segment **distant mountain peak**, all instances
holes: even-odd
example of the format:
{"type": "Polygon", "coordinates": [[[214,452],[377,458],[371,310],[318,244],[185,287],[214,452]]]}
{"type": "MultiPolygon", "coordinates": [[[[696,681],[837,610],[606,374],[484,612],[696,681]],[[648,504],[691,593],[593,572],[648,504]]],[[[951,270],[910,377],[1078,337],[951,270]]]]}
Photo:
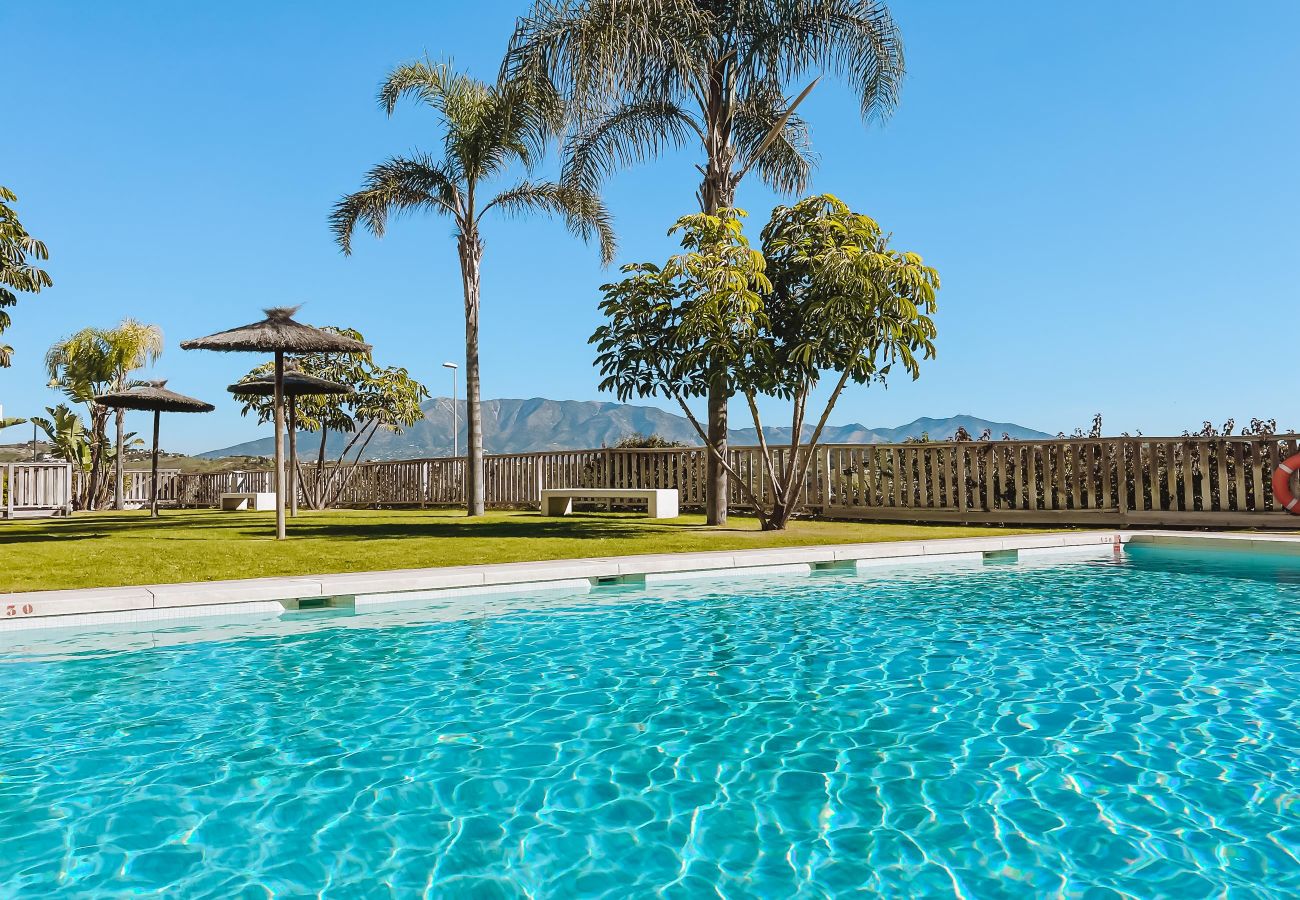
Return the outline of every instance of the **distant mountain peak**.
{"type": "MultiPolygon", "coordinates": [[[[495,399],[482,401],[485,449],[492,454],[592,448],[611,445],[632,434],[654,434],[694,446],[700,441],[687,419],[655,407],[596,400],[557,400],[535,397],[524,399],[495,399]]],[[[1051,436],[1013,423],[996,422],[965,414],[944,418],[923,417],[893,428],[868,427],[860,423],[827,427],[823,433],[824,443],[895,443],[926,434],[933,440],[949,440],[960,426],[976,437],[987,427],[996,439],[1006,432],[1014,438],[1043,438],[1051,436]]],[[[445,456],[452,453],[452,403],[449,397],[436,397],[424,402],[425,419],[398,436],[384,431],[373,437],[366,458],[381,460],[445,456]]],[[[273,441],[268,437],[203,453],[206,458],[240,455],[270,455],[273,441]]],[[[736,444],[757,444],[756,430],[748,428],[731,430],[729,439],[736,444]]],[[[460,449],[465,447],[465,402],[457,400],[460,449]]],[[[771,440],[788,441],[790,428],[767,427],[764,434],[771,440]]],[[[331,435],[326,443],[329,454],[337,454],[347,441],[343,435],[331,435]]]]}

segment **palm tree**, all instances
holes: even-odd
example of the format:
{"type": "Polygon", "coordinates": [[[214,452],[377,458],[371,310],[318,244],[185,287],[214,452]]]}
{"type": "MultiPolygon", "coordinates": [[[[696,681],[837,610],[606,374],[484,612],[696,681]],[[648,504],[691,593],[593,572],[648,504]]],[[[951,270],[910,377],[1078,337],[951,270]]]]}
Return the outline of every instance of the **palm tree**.
{"type": "MultiPolygon", "coordinates": [[[[112,329],[85,328],[57,343],[46,354],[46,365],[53,385],[61,388],[72,399],[86,405],[90,414],[90,472],[86,494],[88,506],[95,504],[106,487],[103,482],[103,463],[108,454],[106,431],[109,410],[92,399],[99,394],[124,391],[129,386],[132,373],[153,362],[161,355],[164,344],[162,330],[157,326],[127,318],[112,329]]],[[[123,465],[125,456],[124,409],[117,409],[114,462],[115,508],[122,509],[124,504],[124,482],[123,465]]]]}
{"type": "MultiPolygon", "coordinates": [[[[795,111],[821,76],[816,74],[791,101],[787,89],[818,72],[837,76],[855,92],[863,119],[887,116],[895,105],[904,69],[901,35],[882,0],[537,0],[533,13],[519,22],[504,69],[510,76],[548,82],[565,96],[573,116],[564,181],[593,191],[614,170],[698,141],[704,157],[697,197],[704,214],[734,207],[737,187],[751,170],[778,193],[790,194],[804,191],[812,164],[807,126],[795,111]]],[[[708,388],[709,440],[725,454],[730,376],[719,370],[708,388]]],[[[710,453],[708,473],[708,522],[719,525],[726,521],[727,475],[710,453]]]]}
{"type": "Polygon", "coordinates": [[[484,246],[480,230],[484,216],[493,209],[510,216],[533,210],[561,216],[571,232],[585,240],[598,236],[603,263],[612,260],[616,246],[608,213],[596,193],[578,185],[524,180],[484,201],[484,182],[504,175],[515,165],[529,172],[544,154],[547,140],[563,125],[564,111],[560,98],[547,85],[516,79],[487,84],[453,71],[448,65],[422,61],[401,66],[390,74],[379,92],[379,104],[391,117],[399,100],[408,95],[431,108],[441,122],[444,152],[439,160],[425,153],[393,157],[370,170],[361,189],[340,199],[333,211],[330,225],[343,252],[350,255],[353,232],[360,222],[376,237],[383,237],[389,215],[417,211],[446,215],[454,222],[464,297],[468,449],[467,500],[469,515],[484,514],[483,454],[479,352],[480,275],[484,246]]]}

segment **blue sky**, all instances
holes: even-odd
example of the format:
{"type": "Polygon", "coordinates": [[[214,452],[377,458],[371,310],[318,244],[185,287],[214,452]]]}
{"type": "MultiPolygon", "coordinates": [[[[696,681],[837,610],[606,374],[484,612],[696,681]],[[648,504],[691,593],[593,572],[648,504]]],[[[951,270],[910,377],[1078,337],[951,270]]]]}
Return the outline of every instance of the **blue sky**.
{"type": "MultiPolygon", "coordinates": [[[[849,391],[832,420],[891,426],[919,417],[968,413],[1054,431],[1080,425],[1101,410],[1109,432],[1178,433],[1208,418],[1271,416],[1297,427],[1282,336],[1296,297],[1300,54],[1300,4],[1285,0],[1242,3],[981,3],[896,0],[910,70],[897,113],[886,124],[864,127],[844,91],[824,81],[805,105],[821,162],[813,185],[878,218],[900,247],[919,251],[942,272],[939,354],[917,381],[849,391]]],[[[330,206],[372,164],[394,152],[437,145],[431,116],[411,105],[389,121],[373,102],[378,83],[393,65],[428,53],[485,77],[493,75],[522,0],[475,2],[105,3],[47,1],[0,7],[11,93],[0,155],[0,181],[18,192],[24,224],[49,244],[55,288],[20,303],[5,339],[18,351],[14,368],[0,371],[0,400],[8,415],[27,415],[59,398],[43,386],[42,353],[57,338],[87,324],[110,325],[128,314],[163,326],[169,347],[154,371],[174,388],[219,403],[210,416],[173,416],[164,427],[165,447],[195,452],[259,435],[222,390],[259,359],[182,351],[178,341],[254,320],[265,305],[304,303],[302,320],[361,328],[383,362],[406,365],[438,394],[449,392],[442,361],[463,358],[462,303],[450,225],[438,219],[401,220],[382,242],[362,237],[351,259],[338,254],[325,225],[330,206]]],[[[597,324],[597,286],[612,273],[556,223],[534,219],[489,225],[483,287],[483,397],[597,398],[587,337],[597,324]]],[[[694,203],[695,151],[622,173],[606,189],[621,239],[620,262],[662,258],[674,248],[663,232],[694,203]]],[[[756,233],[776,199],[754,181],[740,190],[756,233]]]]}

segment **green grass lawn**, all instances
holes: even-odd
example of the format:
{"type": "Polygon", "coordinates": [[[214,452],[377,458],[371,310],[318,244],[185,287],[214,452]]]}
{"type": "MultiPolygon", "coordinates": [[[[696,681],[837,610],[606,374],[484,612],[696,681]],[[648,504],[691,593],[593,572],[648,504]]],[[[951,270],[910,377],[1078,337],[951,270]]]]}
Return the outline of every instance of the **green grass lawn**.
{"type": "Polygon", "coordinates": [[[228,579],[671,552],[960,537],[1014,533],[1025,530],[919,525],[888,525],[817,521],[795,522],[784,532],[761,533],[754,519],[733,517],[726,528],[706,528],[701,515],[656,522],[638,516],[598,514],[546,519],[531,511],[492,512],[475,520],[453,510],[349,511],[306,512],[289,522],[289,541],[273,541],[273,513],[186,510],[165,512],[159,521],[141,512],[78,514],[70,518],[0,522],[0,592],[228,579]]]}

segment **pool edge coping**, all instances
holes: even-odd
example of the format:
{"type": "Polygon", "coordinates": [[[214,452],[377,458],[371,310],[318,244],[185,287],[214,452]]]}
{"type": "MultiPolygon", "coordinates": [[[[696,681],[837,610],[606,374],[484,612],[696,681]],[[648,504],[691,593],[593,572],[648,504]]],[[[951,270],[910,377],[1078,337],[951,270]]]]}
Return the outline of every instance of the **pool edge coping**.
{"type": "Polygon", "coordinates": [[[302,602],[347,601],[358,608],[452,596],[456,591],[480,593],[492,589],[539,589],[558,583],[586,580],[592,585],[656,577],[656,581],[678,574],[741,572],[875,560],[982,554],[987,552],[1120,545],[1132,542],[1197,547],[1215,546],[1276,552],[1300,553],[1300,535],[1265,535],[1249,533],[1101,530],[1096,531],[801,546],[602,557],[363,572],[0,594],[0,631],[129,622],[146,622],[201,616],[259,614],[297,609],[302,602]]]}

